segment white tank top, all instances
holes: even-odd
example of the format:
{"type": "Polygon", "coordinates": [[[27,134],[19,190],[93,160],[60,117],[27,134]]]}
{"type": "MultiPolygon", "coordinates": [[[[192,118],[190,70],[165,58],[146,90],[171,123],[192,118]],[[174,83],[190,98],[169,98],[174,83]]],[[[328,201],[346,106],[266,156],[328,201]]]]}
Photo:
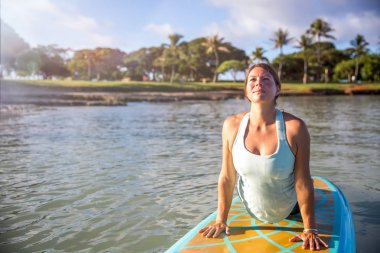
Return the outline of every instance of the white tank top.
{"type": "Polygon", "coordinates": [[[282,112],[276,110],[277,150],[271,155],[267,155],[263,156],[254,154],[247,150],[245,146],[244,137],[249,120],[249,112],[244,116],[242,120],[236,137],[232,147],[232,155],[235,168],[239,176],[237,188],[240,197],[250,215],[264,222],[275,223],[280,221],[289,215],[297,202],[296,195],[294,188],[294,164],[295,158],[286,139],[285,126],[282,112]]]}

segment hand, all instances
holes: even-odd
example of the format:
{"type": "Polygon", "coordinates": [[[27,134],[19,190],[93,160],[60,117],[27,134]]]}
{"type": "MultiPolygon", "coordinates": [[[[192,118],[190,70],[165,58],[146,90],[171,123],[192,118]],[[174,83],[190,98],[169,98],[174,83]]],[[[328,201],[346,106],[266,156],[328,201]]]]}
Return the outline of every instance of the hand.
{"type": "Polygon", "coordinates": [[[289,239],[289,241],[294,242],[304,241],[303,242],[302,247],[303,249],[307,249],[309,245],[310,249],[311,250],[320,250],[320,246],[322,245],[326,248],[328,248],[328,245],[319,237],[317,233],[307,232],[303,232],[305,233],[300,234],[289,239]]]}
{"type": "Polygon", "coordinates": [[[218,237],[220,233],[225,231],[227,235],[230,235],[230,229],[225,223],[221,222],[216,222],[215,224],[207,226],[198,231],[200,232],[198,233],[202,233],[202,235],[208,238],[214,237],[212,238],[214,238],[218,237]]]}

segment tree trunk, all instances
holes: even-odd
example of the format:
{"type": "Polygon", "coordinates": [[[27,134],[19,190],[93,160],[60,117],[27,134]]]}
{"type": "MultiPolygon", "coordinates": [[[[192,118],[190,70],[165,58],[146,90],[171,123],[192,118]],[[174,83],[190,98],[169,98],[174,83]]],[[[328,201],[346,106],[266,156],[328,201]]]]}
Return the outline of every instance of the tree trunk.
{"type": "Polygon", "coordinates": [[[307,84],[308,78],[308,73],[307,75],[308,68],[307,63],[307,59],[305,56],[304,61],[304,69],[303,80],[303,84],[307,84]]]}
{"type": "Polygon", "coordinates": [[[162,81],[165,81],[165,67],[163,63],[161,66],[162,81]]]}
{"type": "Polygon", "coordinates": [[[213,83],[216,83],[218,80],[218,74],[215,70],[213,78],[213,83]]]}
{"type": "Polygon", "coordinates": [[[234,84],[236,82],[236,78],[237,72],[233,71],[232,73],[233,79],[234,84]]]}
{"type": "Polygon", "coordinates": [[[317,57],[318,71],[318,76],[319,74],[318,78],[320,82],[322,78],[322,68],[320,58],[320,36],[318,35],[317,53],[317,57]]]}
{"type": "Polygon", "coordinates": [[[193,81],[194,81],[194,74],[192,69],[190,69],[190,80],[193,81]]]}
{"type": "Polygon", "coordinates": [[[215,68],[213,80],[213,83],[216,83],[218,80],[218,76],[217,69],[219,65],[219,57],[217,51],[215,50],[214,52],[216,61],[215,62],[215,66],[216,64],[215,68]]]}
{"type": "Polygon", "coordinates": [[[174,70],[175,66],[173,64],[172,67],[171,74],[170,83],[173,83],[175,72],[175,68],[174,70]]]}
{"type": "Polygon", "coordinates": [[[280,82],[281,80],[282,71],[283,59],[283,54],[282,47],[280,47],[280,62],[278,71],[278,75],[280,82]]]}
{"type": "Polygon", "coordinates": [[[355,60],[355,82],[358,82],[358,78],[359,66],[359,57],[357,56],[355,60]]]}
{"type": "Polygon", "coordinates": [[[88,80],[91,80],[92,71],[91,67],[91,63],[90,59],[87,58],[88,69],[87,70],[88,74],[87,72],[88,78],[88,80]]]}
{"type": "Polygon", "coordinates": [[[88,79],[91,80],[92,70],[91,69],[91,65],[89,62],[88,67],[88,79]]]}
{"type": "Polygon", "coordinates": [[[329,72],[328,68],[325,68],[324,71],[324,79],[325,83],[328,83],[329,81],[329,72]]]}

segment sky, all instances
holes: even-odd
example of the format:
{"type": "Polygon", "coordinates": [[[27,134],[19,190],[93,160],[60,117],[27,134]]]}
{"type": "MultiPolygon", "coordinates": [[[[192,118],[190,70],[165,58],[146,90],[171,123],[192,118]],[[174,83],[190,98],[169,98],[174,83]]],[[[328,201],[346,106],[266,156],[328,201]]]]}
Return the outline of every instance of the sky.
{"type": "Polygon", "coordinates": [[[380,0],[374,0],[63,0],[0,0],[1,14],[1,19],[10,26],[27,42],[32,46],[54,44],[64,48],[78,49],[102,47],[118,48],[128,53],[143,47],[158,46],[164,43],[168,43],[168,34],[177,33],[183,35],[183,41],[189,41],[199,37],[203,37],[217,34],[236,47],[244,50],[249,56],[256,47],[263,47],[266,51],[265,56],[272,59],[279,54],[279,50],[274,48],[273,40],[274,32],[280,28],[287,30],[293,39],[289,45],[284,47],[284,53],[289,53],[297,50],[295,46],[298,38],[307,30],[315,19],[321,18],[329,23],[335,31],[331,33],[336,39],[334,43],[338,49],[350,48],[350,42],[359,34],[363,35],[370,44],[371,52],[380,52],[380,0]]]}

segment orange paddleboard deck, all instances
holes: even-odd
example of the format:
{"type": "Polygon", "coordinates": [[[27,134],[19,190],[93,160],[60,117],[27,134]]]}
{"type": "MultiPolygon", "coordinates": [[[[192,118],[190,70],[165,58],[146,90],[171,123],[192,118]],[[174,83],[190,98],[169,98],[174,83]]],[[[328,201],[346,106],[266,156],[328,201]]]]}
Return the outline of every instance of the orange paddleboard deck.
{"type": "MultiPolygon", "coordinates": [[[[231,229],[231,235],[227,236],[224,232],[217,238],[204,238],[198,231],[202,228],[215,222],[216,212],[206,218],[168,249],[167,253],[175,253],[179,252],[184,253],[192,252],[223,253],[229,252],[233,253],[254,252],[306,252],[302,248],[302,242],[293,243],[288,240],[303,231],[303,226],[302,219],[300,214],[291,216],[277,223],[273,224],[264,223],[251,217],[247,212],[239,197],[238,196],[233,199],[227,222],[231,229]]],[[[329,245],[329,249],[322,249],[318,252],[336,252],[355,253],[355,237],[353,220],[351,211],[348,203],[344,195],[338,187],[323,177],[313,177],[315,190],[315,210],[319,233],[321,238],[329,245]]]]}

